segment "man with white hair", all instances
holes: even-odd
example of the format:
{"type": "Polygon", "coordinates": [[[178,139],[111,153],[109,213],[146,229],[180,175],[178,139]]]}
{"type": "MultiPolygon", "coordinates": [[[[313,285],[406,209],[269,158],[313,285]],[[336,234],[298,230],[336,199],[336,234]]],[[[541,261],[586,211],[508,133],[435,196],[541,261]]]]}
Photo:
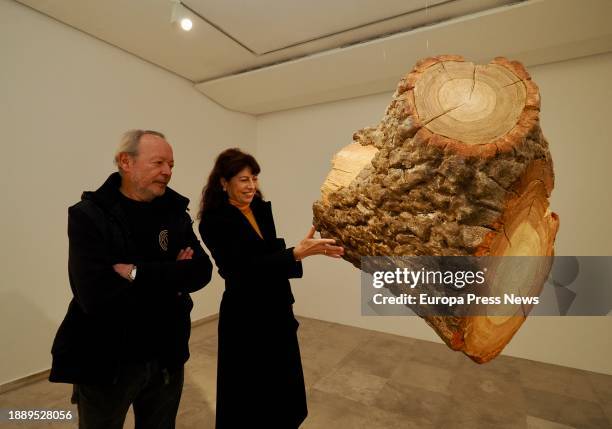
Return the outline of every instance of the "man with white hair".
{"type": "Polygon", "coordinates": [[[191,218],[187,212],[188,200],[168,187],[174,163],[172,149],[161,132],[146,130],[132,130],[125,134],[115,156],[117,170],[96,192],[84,192],[80,202],[69,208],[68,226],[69,248],[69,279],[73,295],[67,314],[58,331],[52,349],[53,363],[49,381],[74,384],[73,400],[78,406],[80,428],[122,428],[128,409],[132,404],[137,428],[174,428],[183,385],[183,367],[189,356],[190,312],[193,306],[190,294],[204,287],[211,280],[212,264],[193,232],[191,218]]]}

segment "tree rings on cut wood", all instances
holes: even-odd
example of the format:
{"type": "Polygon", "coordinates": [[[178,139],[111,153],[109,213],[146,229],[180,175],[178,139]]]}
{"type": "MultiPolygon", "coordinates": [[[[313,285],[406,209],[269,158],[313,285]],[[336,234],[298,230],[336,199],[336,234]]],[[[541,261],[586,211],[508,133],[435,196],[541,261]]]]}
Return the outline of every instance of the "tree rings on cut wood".
{"type": "Polygon", "coordinates": [[[422,122],[432,132],[449,138],[458,140],[465,144],[481,144],[486,143],[510,131],[516,123],[525,106],[526,87],[518,77],[502,65],[494,64],[480,66],[464,62],[449,61],[438,63],[424,71],[414,87],[414,94],[416,109],[422,122]]]}
{"type": "Polygon", "coordinates": [[[324,200],[330,194],[346,184],[352,182],[360,171],[371,162],[371,160],[378,150],[373,146],[366,146],[355,143],[351,143],[338,153],[334,157],[332,161],[332,168],[321,189],[322,197],[324,200]]]}
{"type": "MultiPolygon", "coordinates": [[[[556,214],[550,212],[548,200],[554,185],[553,165],[548,146],[539,125],[540,96],[538,88],[520,63],[500,57],[485,65],[475,65],[458,56],[448,55],[423,59],[400,81],[385,114],[377,126],[362,129],[353,134],[353,142],[338,152],[334,158],[332,169],[321,189],[322,197],[313,207],[315,225],[323,237],[332,237],[345,248],[345,259],[359,268],[361,256],[436,255],[441,256],[551,256],[559,222],[556,214]]],[[[526,318],[518,305],[515,314],[508,316],[441,317],[425,316],[426,320],[451,348],[461,350],[477,362],[486,362],[501,352],[526,318]]],[[[543,266],[530,268],[527,280],[531,294],[539,294],[550,268],[542,261],[543,266]]],[[[496,291],[512,293],[517,286],[501,274],[496,277],[493,287],[496,291]]]]}

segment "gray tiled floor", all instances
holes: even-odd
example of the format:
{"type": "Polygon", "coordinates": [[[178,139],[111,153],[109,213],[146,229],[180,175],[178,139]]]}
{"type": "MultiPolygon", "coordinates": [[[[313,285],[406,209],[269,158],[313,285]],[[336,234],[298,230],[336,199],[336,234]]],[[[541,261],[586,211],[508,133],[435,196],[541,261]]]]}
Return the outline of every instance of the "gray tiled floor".
{"type": "MultiPolygon", "coordinates": [[[[515,358],[501,356],[486,365],[474,364],[462,354],[451,351],[443,345],[300,317],[300,337],[303,363],[308,392],[309,416],[302,428],[315,429],[476,428],[522,428],[533,429],[612,428],[612,376],[583,371],[515,358]]],[[[212,428],[214,424],[216,353],[216,321],[194,328],[191,343],[192,357],[187,366],[186,381],[178,422],[178,428],[212,428]]],[[[70,386],[40,382],[0,395],[0,409],[75,409],[69,404],[70,386]]],[[[31,428],[45,427],[60,428],[76,427],[74,422],[66,424],[54,423],[48,425],[0,422],[0,427],[31,428]]],[[[133,427],[133,418],[129,416],[125,427],[133,427]]]]}

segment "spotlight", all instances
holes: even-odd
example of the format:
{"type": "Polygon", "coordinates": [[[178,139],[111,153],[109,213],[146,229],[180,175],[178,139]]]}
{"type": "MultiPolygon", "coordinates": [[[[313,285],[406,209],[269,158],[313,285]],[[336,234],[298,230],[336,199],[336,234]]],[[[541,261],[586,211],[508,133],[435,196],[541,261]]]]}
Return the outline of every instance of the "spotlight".
{"type": "Polygon", "coordinates": [[[171,18],[170,22],[173,24],[178,24],[182,30],[186,31],[190,31],[193,27],[193,23],[191,19],[187,16],[188,14],[187,10],[185,9],[180,0],[170,0],[172,7],[171,14],[171,18]]]}
{"type": "Polygon", "coordinates": [[[190,18],[183,18],[182,20],[181,18],[180,24],[181,28],[185,31],[190,31],[192,28],[193,24],[190,18]]]}

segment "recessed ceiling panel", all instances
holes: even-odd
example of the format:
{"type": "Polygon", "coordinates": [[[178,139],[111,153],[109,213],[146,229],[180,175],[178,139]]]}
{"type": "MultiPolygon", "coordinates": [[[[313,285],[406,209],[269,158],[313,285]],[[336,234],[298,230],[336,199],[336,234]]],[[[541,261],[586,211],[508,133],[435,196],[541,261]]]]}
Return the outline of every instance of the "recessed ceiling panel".
{"type": "Polygon", "coordinates": [[[589,0],[588,8],[574,0],[318,0],[181,0],[192,10],[193,28],[188,34],[170,23],[172,0],[16,0],[64,23],[195,82],[202,91],[229,108],[255,113],[387,90],[418,57],[448,53],[464,54],[474,60],[483,55],[509,55],[530,64],[601,52],[609,47],[611,0],[589,0]],[[496,15],[501,19],[487,32],[483,25],[496,15]],[[454,24],[466,21],[475,23],[468,29],[454,24]],[[524,10],[520,16],[514,16],[511,11],[524,10]]]}
{"type": "Polygon", "coordinates": [[[414,31],[402,33],[337,50],[327,52],[241,74],[201,83],[196,86],[200,91],[227,108],[256,115],[281,110],[383,92],[392,93],[402,75],[409,71],[418,59],[445,53],[459,54],[476,63],[486,63],[496,56],[505,56],[529,66],[612,51],[612,31],[608,17],[612,15],[612,0],[589,0],[592,8],[579,7],[575,0],[533,0],[498,10],[453,20],[414,31]]]}
{"type": "Polygon", "coordinates": [[[311,41],[359,27],[423,10],[442,3],[452,3],[453,0],[283,0],[183,0],[183,3],[258,55],[264,54],[311,41]]]}
{"type": "Polygon", "coordinates": [[[326,4],[321,0],[184,0],[180,12],[192,16],[193,28],[188,34],[170,23],[172,0],[17,0],[62,22],[193,81],[201,82],[276,64],[362,42],[386,35],[424,26],[508,4],[516,0],[329,0],[326,4]]]}

